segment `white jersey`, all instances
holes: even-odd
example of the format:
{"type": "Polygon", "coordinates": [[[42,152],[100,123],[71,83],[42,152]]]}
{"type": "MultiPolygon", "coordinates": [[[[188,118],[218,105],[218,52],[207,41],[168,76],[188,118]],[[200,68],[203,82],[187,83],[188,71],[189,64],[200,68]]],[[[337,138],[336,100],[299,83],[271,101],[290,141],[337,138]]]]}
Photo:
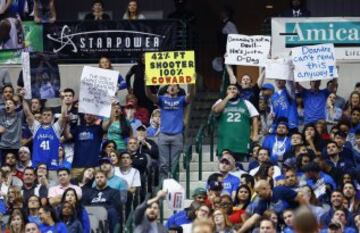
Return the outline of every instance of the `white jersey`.
{"type": "Polygon", "coordinates": [[[10,23],[11,27],[8,40],[0,44],[0,48],[3,49],[22,49],[24,46],[24,36],[23,27],[21,21],[15,18],[8,18],[4,20],[6,20],[10,23]]]}

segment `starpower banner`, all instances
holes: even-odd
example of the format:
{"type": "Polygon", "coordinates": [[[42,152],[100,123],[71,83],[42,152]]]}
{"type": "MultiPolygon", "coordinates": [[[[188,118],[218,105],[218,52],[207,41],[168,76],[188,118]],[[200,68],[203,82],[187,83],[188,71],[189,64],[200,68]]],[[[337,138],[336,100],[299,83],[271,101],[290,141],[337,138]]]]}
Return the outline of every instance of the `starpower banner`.
{"type": "Polygon", "coordinates": [[[97,62],[100,56],[103,55],[110,57],[113,62],[131,62],[138,58],[143,52],[167,50],[175,50],[178,43],[178,39],[176,31],[178,25],[177,21],[163,20],[159,21],[155,20],[139,20],[135,21],[118,21],[92,22],[88,21],[74,22],[58,22],[54,24],[44,24],[43,32],[44,51],[57,53],[61,62],[97,62]]]}

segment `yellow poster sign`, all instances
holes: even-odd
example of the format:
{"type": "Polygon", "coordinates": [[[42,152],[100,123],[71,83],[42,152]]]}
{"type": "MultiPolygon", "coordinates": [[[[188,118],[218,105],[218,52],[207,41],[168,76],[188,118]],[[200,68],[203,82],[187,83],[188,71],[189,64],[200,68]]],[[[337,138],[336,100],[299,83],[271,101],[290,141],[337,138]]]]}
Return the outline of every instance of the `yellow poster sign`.
{"type": "Polygon", "coordinates": [[[195,58],[194,51],[165,51],[163,52],[153,52],[145,53],[145,67],[146,81],[146,85],[150,86],[155,85],[182,84],[195,84],[195,58]]]}

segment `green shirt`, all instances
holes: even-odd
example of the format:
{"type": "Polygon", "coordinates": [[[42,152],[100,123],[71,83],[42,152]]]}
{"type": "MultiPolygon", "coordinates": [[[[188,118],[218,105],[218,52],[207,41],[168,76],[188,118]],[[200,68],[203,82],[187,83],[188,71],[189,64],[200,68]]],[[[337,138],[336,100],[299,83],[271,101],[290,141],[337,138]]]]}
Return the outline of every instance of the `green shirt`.
{"type": "Polygon", "coordinates": [[[117,148],[118,151],[121,151],[126,149],[126,142],[124,138],[122,137],[121,132],[121,128],[120,123],[117,119],[117,121],[114,121],[110,126],[108,130],[107,137],[108,140],[112,140],[115,141],[117,148]]]}

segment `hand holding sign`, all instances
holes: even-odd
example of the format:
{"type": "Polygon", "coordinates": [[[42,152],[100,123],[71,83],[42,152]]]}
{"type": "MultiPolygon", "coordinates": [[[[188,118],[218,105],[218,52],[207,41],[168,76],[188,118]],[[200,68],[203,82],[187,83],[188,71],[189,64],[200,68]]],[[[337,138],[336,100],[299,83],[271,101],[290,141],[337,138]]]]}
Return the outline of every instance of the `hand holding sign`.
{"type": "Polygon", "coordinates": [[[281,58],[277,59],[269,60],[267,64],[266,65],[266,70],[265,70],[267,79],[282,80],[293,80],[293,70],[292,65],[290,60],[286,58],[281,58]]]}

